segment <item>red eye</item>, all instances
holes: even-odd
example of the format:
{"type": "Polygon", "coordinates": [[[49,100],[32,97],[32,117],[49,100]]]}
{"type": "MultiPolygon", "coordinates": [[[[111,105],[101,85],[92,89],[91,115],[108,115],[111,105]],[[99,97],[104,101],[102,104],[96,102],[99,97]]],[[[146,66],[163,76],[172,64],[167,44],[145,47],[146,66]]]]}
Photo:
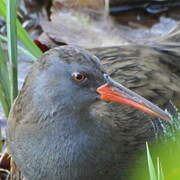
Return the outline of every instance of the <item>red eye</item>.
{"type": "Polygon", "coordinates": [[[85,80],[87,78],[85,74],[83,73],[78,72],[74,72],[72,75],[73,80],[75,80],[77,82],[81,82],[85,80]]]}

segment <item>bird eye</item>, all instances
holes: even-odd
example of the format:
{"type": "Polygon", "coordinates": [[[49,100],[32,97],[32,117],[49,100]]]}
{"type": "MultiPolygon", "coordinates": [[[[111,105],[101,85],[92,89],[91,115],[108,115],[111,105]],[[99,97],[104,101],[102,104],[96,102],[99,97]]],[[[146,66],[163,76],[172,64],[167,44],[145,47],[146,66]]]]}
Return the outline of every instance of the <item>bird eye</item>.
{"type": "Polygon", "coordinates": [[[85,74],[80,72],[74,72],[72,75],[73,80],[77,82],[81,82],[85,80],[87,78],[85,74]]]}

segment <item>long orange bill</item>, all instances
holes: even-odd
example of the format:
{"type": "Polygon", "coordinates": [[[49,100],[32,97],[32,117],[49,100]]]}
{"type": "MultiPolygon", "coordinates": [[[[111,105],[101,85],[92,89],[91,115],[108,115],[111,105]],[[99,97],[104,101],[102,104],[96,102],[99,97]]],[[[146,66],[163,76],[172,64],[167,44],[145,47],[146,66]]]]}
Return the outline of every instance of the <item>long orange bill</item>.
{"type": "Polygon", "coordinates": [[[115,81],[112,79],[106,74],[104,76],[107,83],[97,88],[97,92],[102,96],[99,97],[103,100],[113,101],[115,102],[122,103],[140,110],[152,116],[160,118],[164,120],[172,120],[172,119],[171,115],[167,112],[164,111],[157,106],[139,95],[120,84],[115,81]]]}

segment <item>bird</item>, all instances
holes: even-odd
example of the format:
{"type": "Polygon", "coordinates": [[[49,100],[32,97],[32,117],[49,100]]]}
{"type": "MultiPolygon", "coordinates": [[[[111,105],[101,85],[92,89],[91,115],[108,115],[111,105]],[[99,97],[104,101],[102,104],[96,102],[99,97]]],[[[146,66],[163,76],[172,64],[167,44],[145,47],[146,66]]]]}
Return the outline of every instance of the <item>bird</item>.
{"type": "Polygon", "coordinates": [[[52,49],[44,53],[33,65],[25,80],[24,84],[17,97],[11,110],[7,124],[7,141],[9,150],[14,161],[17,166],[27,180],[50,180],[103,180],[116,179],[120,180],[126,178],[126,172],[132,163],[136,152],[141,149],[146,141],[154,138],[154,129],[151,120],[151,116],[160,118],[164,120],[171,120],[171,116],[154,104],[112,79],[106,72],[100,63],[99,58],[89,51],[80,47],[72,46],[60,46],[52,49]],[[117,107],[116,119],[107,113],[117,107]],[[103,108],[104,114],[98,112],[98,108],[103,108]],[[102,106],[101,102],[107,105],[102,106]]]}

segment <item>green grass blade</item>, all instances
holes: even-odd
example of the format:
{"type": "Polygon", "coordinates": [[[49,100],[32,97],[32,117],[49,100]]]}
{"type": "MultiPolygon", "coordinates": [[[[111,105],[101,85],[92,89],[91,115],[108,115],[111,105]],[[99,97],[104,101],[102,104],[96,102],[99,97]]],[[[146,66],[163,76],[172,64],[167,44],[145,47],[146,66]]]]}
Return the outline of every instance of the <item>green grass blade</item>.
{"type": "Polygon", "coordinates": [[[158,156],[157,159],[157,179],[160,180],[161,180],[161,174],[160,161],[158,156]]]}
{"type": "MultiPolygon", "coordinates": [[[[18,47],[18,51],[19,51],[30,57],[33,61],[37,60],[37,58],[27,50],[23,47],[22,48],[19,44],[18,47]]],[[[0,35],[0,40],[7,41],[5,42],[9,41],[6,39],[8,38],[2,35],[0,35]]]]}
{"type": "Polygon", "coordinates": [[[2,87],[0,83],[0,101],[2,105],[2,107],[6,117],[8,117],[10,109],[10,105],[8,103],[6,98],[4,94],[3,88],[2,87]]]}
{"type": "Polygon", "coordinates": [[[16,11],[17,7],[16,0],[7,0],[7,16],[6,20],[7,22],[7,27],[8,45],[8,52],[10,64],[10,73],[11,79],[10,77],[11,83],[11,103],[13,103],[13,102],[16,97],[18,93],[18,71],[17,54],[17,38],[16,21],[16,11]]]}
{"type": "Polygon", "coordinates": [[[162,169],[161,162],[160,165],[160,174],[161,180],[165,180],[164,174],[162,169]]]}
{"type": "MultiPolygon", "coordinates": [[[[8,69],[6,59],[3,55],[3,51],[1,47],[0,52],[0,100],[4,111],[7,117],[9,112],[11,104],[16,96],[17,96],[18,90],[18,86],[17,79],[18,73],[17,52],[17,37],[24,44],[27,49],[23,48],[18,48],[20,49],[25,53],[32,57],[33,60],[37,59],[42,53],[40,50],[32,40],[27,33],[22,27],[19,21],[17,20],[16,15],[17,0],[1,0],[0,7],[0,16],[1,16],[5,18],[7,22],[7,30],[8,40],[6,39],[8,43],[9,64],[12,65],[8,69]]],[[[2,37],[1,35],[1,39],[3,39],[2,37]]]]}
{"type": "MultiPolygon", "coordinates": [[[[18,21],[20,20],[16,20],[17,30],[17,34],[18,38],[24,45],[27,49],[29,51],[37,58],[41,56],[42,54],[41,50],[39,49],[29,36],[28,34],[22,26],[20,22],[18,21]]],[[[0,9],[0,16],[4,16],[2,17],[6,18],[6,4],[5,0],[1,0],[0,9]]]]}
{"type": "Polygon", "coordinates": [[[158,180],[164,180],[164,175],[161,165],[159,157],[157,157],[157,174],[158,180]]]}
{"type": "Polygon", "coordinates": [[[23,29],[20,22],[18,20],[17,22],[17,26],[18,32],[17,30],[18,36],[18,37],[20,40],[25,46],[34,56],[38,58],[39,57],[42,55],[42,51],[40,50],[29,36],[27,32],[26,33],[25,29],[23,29]]]}
{"type": "Polygon", "coordinates": [[[6,15],[6,7],[5,0],[1,0],[0,7],[0,15],[4,17],[5,19],[6,15]]]}
{"type": "MultiPolygon", "coordinates": [[[[1,79],[0,77],[0,82],[4,88],[4,89],[6,96],[10,96],[10,86],[9,75],[8,68],[5,56],[4,55],[3,50],[1,46],[1,42],[0,44],[0,68],[1,66],[0,71],[0,75],[1,79]]],[[[10,97],[9,99],[9,104],[10,102],[10,97]]]]}
{"type": "Polygon", "coordinates": [[[153,163],[149,150],[148,144],[146,141],[146,146],[147,156],[148,166],[149,172],[150,180],[157,180],[155,169],[153,163]]]}
{"type": "Polygon", "coordinates": [[[6,115],[7,116],[9,112],[11,102],[10,95],[10,86],[9,75],[6,59],[4,55],[3,50],[1,46],[1,43],[0,45],[0,92],[1,90],[0,100],[3,107],[3,109],[6,115]]]}

